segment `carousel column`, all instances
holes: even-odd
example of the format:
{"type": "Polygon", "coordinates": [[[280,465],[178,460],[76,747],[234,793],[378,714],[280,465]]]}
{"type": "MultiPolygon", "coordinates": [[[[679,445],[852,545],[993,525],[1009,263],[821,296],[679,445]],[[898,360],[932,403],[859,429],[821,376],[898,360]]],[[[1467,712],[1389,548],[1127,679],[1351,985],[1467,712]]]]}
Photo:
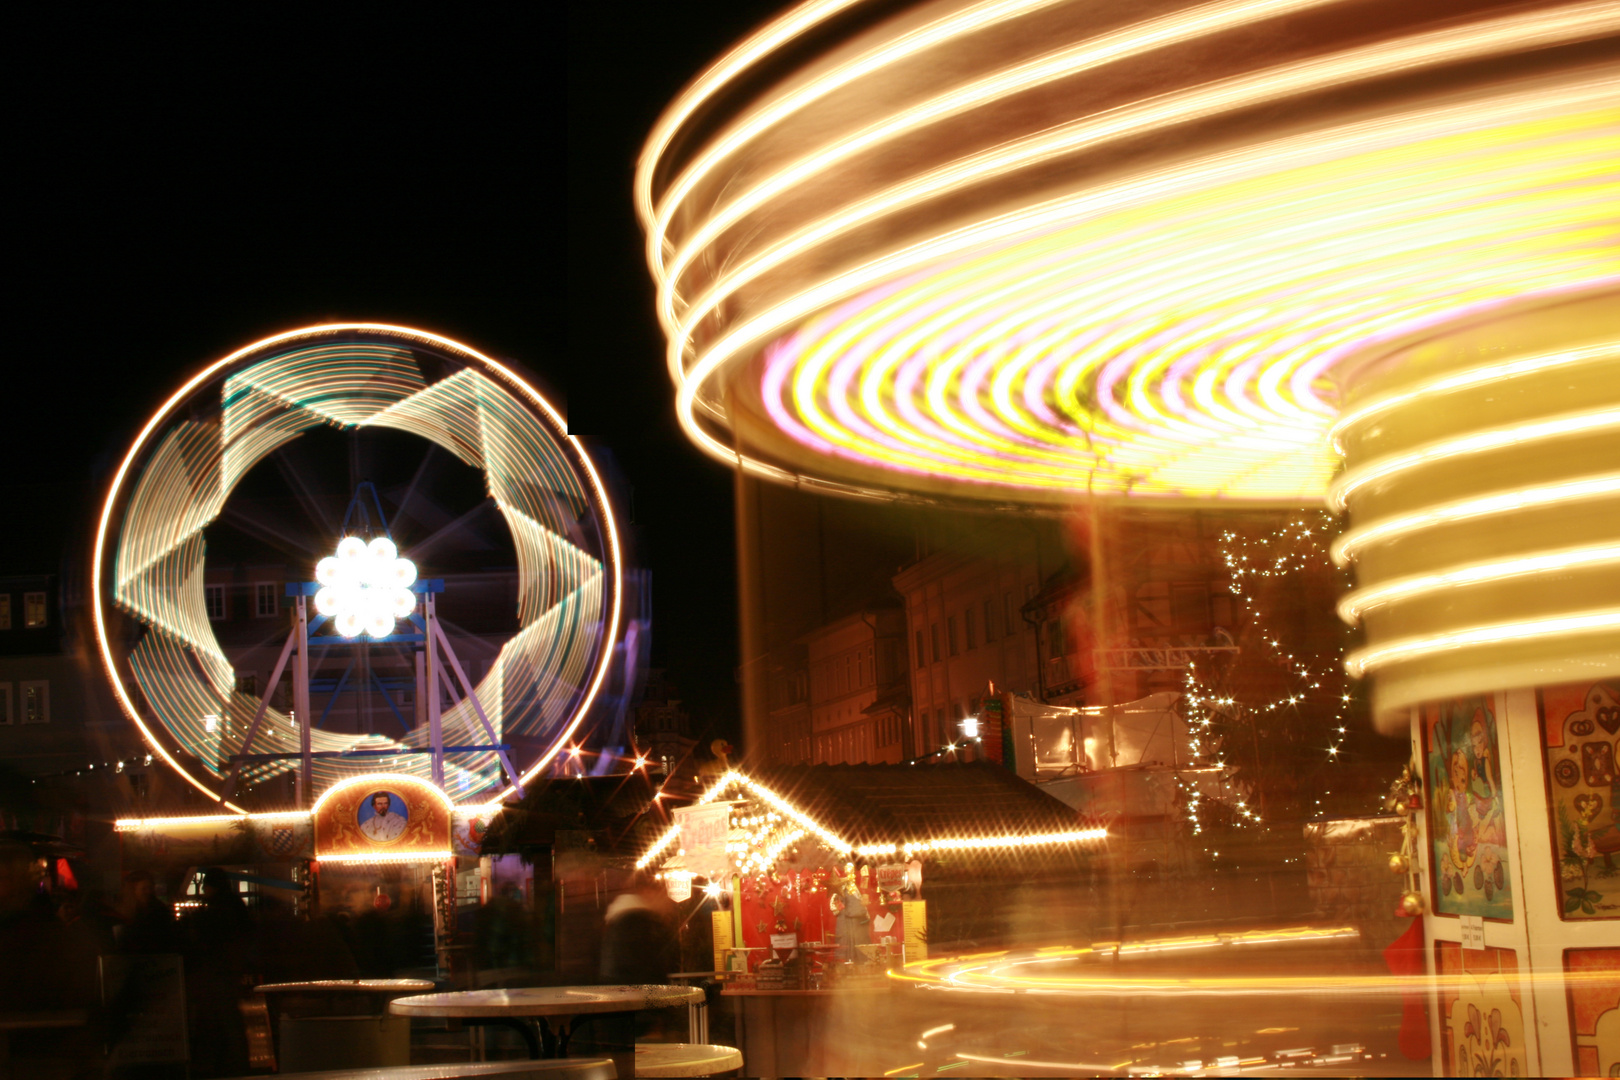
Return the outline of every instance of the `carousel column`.
{"type": "Polygon", "coordinates": [[[1620,873],[1605,847],[1620,854],[1615,753],[1620,704],[1608,690],[1620,670],[1620,297],[1612,294],[1540,303],[1402,343],[1343,377],[1352,390],[1333,436],[1347,464],[1330,494],[1351,524],[1335,546],[1335,557],[1356,567],[1357,588],[1340,602],[1340,616],[1365,626],[1366,644],[1347,661],[1352,673],[1372,677],[1375,723],[1388,734],[1409,732],[1423,796],[1414,886],[1422,897],[1426,968],[1438,979],[1429,1009],[1436,1074],[1593,1074],[1620,1067],[1620,873]]]}

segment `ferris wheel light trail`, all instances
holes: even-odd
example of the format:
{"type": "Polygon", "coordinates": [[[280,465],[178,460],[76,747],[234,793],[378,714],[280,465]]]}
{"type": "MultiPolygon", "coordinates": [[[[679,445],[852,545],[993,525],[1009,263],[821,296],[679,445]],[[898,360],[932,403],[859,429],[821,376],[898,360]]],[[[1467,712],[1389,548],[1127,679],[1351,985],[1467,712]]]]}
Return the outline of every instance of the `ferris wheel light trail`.
{"type": "MultiPolygon", "coordinates": [[[[114,476],[97,521],[92,578],[97,647],[118,701],[155,752],[212,800],[219,797],[157,734],[161,727],[182,751],[211,772],[239,743],[259,702],[235,690],[233,673],[209,626],[202,589],[203,528],[219,514],[232,487],[265,455],[314,425],[393,427],[427,438],[484,472],[496,504],[512,529],[519,564],[518,633],[506,644],[478,690],[494,724],[506,731],[541,738],[545,747],[519,780],[530,780],[571,740],[603,685],[620,621],[620,546],[611,507],[589,454],[567,434],[564,419],[513,369],[447,338],[390,324],[354,323],[305,328],[266,338],[210,364],[184,384],[144,425],[114,476]],[[116,657],[108,626],[113,604],[146,628],[125,658],[116,657]],[[182,419],[183,405],[218,385],[217,421],[182,419]],[[410,349],[438,350],[453,373],[427,384],[410,349]],[[598,524],[600,558],[572,542],[587,514],[598,524]]],[[[382,538],[370,544],[351,536],[332,563],[322,562],[326,608],[345,618],[341,628],[382,637],[413,608],[415,567],[382,538]]],[[[446,766],[454,784],[482,805],[498,804],[512,789],[508,783],[490,792],[482,761],[446,766]]],[[[413,731],[402,741],[312,732],[319,751],[410,749],[427,736],[413,731]]],[[[260,738],[271,750],[291,750],[295,733],[288,717],[272,709],[275,721],[260,738]]],[[[446,732],[471,733],[478,720],[465,699],[443,715],[446,732]]],[[[318,782],[329,784],[350,767],[324,756],[315,765],[318,782]]],[[[408,773],[425,767],[422,755],[370,759],[408,773]]],[[[252,764],[242,774],[261,778],[280,766],[252,764]]]]}

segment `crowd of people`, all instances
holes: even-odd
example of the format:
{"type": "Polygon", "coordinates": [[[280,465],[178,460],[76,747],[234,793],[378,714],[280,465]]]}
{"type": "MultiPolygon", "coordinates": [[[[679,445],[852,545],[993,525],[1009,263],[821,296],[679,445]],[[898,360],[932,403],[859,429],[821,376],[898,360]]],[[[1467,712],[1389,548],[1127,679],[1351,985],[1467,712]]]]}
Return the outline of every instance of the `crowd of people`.
{"type": "MultiPolygon", "coordinates": [[[[139,869],[124,875],[117,896],[95,888],[66,888],[53,878],[51,863],[23,844],[0,848],[0,1012],[85,1011],[90,1038],[62,1039],[60,1031],[36,1031],[41,1050],[93,1059],[114,1048],[162,991],[143,976],[144,967],[114,958],[180,956],[193,1076],[236,1076],[250,1071],[243,1006],[257,983],[393,975],[404,963],[432,964],[430,916],[407,905],[392,909],[371,903],[335,904],[318,919],[295,918],[291,904],[269,891],[257,894],[250,909],[238,887],[238,877],[216,867],[202,871],[199,890],[180,908],[161,897],[153,874],[139,869]]],[[[13,1038],[13,1051],[27,1057],[29,1033],[13,1038]]]]}

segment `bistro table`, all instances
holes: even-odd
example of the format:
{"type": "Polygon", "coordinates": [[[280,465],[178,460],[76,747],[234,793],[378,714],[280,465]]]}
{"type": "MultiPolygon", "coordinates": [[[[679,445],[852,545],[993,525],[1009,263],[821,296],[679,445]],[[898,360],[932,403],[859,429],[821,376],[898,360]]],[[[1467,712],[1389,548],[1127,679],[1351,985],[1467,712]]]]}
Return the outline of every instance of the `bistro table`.
{"type": "Polygon", "coordinates": [[[737,1048],[713,1044],[685,1043],[636,1043],[633,1075],[639,1077],[706,1077],[740,1069],[743,1063],[743,1056],[737,1048]]]}
{"type": "MultiPolygon", "coordinates": [[[[704,991],[704,1003],[689,1008],[689,1043],[701,1045],[708,1043],[708,994],[706,988],[699,986],[695,987],[704,991]]],[[[694,985],[712,980],[722,984],[726,978],[737,974],[732,972],[696,971],[671,973],[666,977],[683,985],[694,985]]]]}
{"type": "Polygon", "coordinates": [[[295,997],[327,998],[333,1001],[354,1001],[358,997],[376,1013],[380,1014],[384,1010],[380,1007],[388,998],[411,994],[420,994],[433,990],[436,984],[430,980],[402,978],[372,978],[367,979],[318,980],[261,984],[253,988],[255,992],[267,995],[287,995],[295,997]]]}
{"type": "Polygon", "coordinates": [[[429,980],[405,978],[359,978],[298,981],[260,984],[253,989],[266,1001],[271,1040],[285,1068],[291,1065],[306,1069],[341,1064],[395,1064],[409,1060],[409,1023],[387,1017],[386,1003],[390,998],[433,990],[436,984],[429,980]]]}
{"type": "Polygon", "coordinates": [[[388,1004],[391,1014],[409,1017],[456,1018],[471,1022],[502,1023],[514,1027],[523,1035],[533,1057],[566,1057],[569,1042],[579,1020],[597,1015],[686,1006],[693,1009],[706,999],[701,988],[667,985],[537,987],[437,993],[395,999],[388,1004]]]}

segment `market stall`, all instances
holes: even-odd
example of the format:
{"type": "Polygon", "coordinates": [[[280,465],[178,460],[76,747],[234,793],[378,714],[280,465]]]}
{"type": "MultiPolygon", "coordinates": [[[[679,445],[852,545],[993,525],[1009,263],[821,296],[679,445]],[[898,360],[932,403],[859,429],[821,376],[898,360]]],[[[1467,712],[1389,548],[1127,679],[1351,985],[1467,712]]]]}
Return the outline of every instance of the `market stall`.
{"type": "Polygon", "coordinates": [[[925,766],[887,765],[780,766],[725,773],[688,806],[672,809],[670,826],[638,857],[637,866],[658,876],[677,903],[701,896],[713,938],[712,960],[746,1061],[775,1074],[823,1075],[849,1069],[821,1034],[840,1010],[872,1013],[897,982],[888,976],[942,948],[986,944],[1009,932],[1005,907],[985,900],[1036,880],[1079,882],[1107,836],[1103,829],[1083,826],[1074,810],[996,763],[974,763],[925,766]]]}

